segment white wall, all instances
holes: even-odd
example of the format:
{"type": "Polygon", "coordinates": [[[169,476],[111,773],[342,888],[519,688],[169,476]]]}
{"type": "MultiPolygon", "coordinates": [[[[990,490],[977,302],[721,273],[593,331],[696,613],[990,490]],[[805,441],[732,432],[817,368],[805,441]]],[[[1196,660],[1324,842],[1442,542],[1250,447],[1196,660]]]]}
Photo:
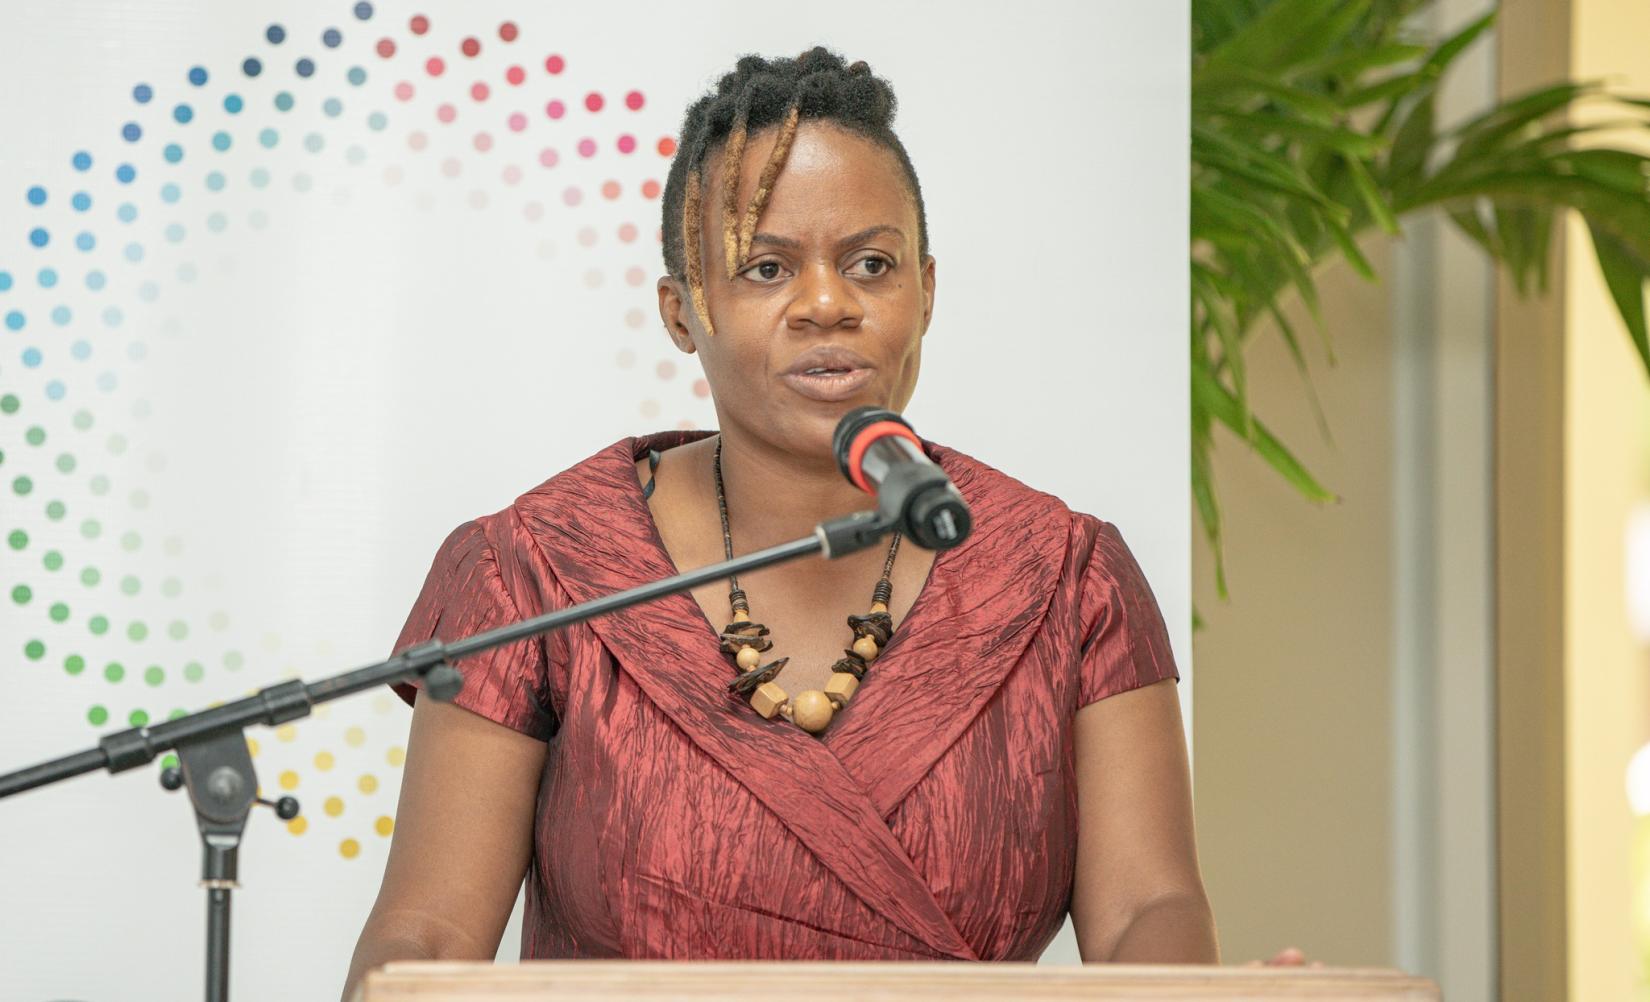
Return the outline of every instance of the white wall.
{"type": "MultiPolygon", "coordinates": [[[[675,130],[683,106],[744,52],[793,53],[819,41],[868,61],[898,88],[901,131],[923,180],[939,274],[937,309],[912,418],[919,430],[1118,524],[1151,577],[1184,666],[1189,659],[1185,245],[1187,14],[1184,4],[974,2],[807,8],[759,3],[666,4],[380,3],[364,22],[348,1],[249,5],[187,0],[12,0],[0,32],[0,257],[1,313],[20,312],[22,329],[0,328],[0,391],[19,405],[0,417],[0,531],[27,534],[0,550],[0,634],[8,697],[0,701],[0,772],[86,746],[142,709],[154,720],[296,674],[314,677],[383,657],[443,533],[625,434],[711,420],[690,368],[652,320],[658,203],[639,194],[669,166],[654,144],[675,130]],[[429,35],[409,34],[413,13],[431,17],[429,35]],[[421,68],[436,53],[449,65],[438,79],[421,68]],[[473,60],[458,51],[468,34],[482,42],[473,60]],[[607,98],[598,114],[583,108],[590,90],[607,98]],[[504,71],[519,62],[527,81],[512,87],[504,71]],[[553,97],[569,108],[559,121],[543,111],[553,97]],[[497,34],[506,19],[521,27],[511,44],[497,34]]],[[[183,797],[162,795],[153,771],[87,777],[0,804],[0,997],[173,998],[198,992],[202,912],[196,832],[183,797]]],[[[253,732],[266,793],[289,773],[308,828],[295,836],[262,811],[250,820],[235,915],[234,988],[239,999],[331,997],[380,877],[407,711],[384,693],[329,706],[284,733],[253,732]]]]}

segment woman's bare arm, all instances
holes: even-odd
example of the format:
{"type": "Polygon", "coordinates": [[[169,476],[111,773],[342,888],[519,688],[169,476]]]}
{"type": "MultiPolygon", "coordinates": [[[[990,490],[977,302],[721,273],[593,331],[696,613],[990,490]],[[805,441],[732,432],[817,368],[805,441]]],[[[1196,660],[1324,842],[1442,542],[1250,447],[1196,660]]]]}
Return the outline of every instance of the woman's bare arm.
{"type": "Polygon", "coordinates": [[[1079,812],[1078,856],[1071,912],[1083,961],[1151,963],[1219,963],[1214,923],[1197,862],[1190,777],[1175,681],[1165,680],[1102,699],[1077,711],[1075,743],[1079,812]]]}
{"type": "Polygon", "coordinates": [[[342,997],[348,1002],[366,972],[396,959],[493,959],[524,875],[530,853],[537,791],[546,755],[546,744],[471,712],[421,695],[415,703],[394,832],[381,888],[356,947],[342,997]]]}

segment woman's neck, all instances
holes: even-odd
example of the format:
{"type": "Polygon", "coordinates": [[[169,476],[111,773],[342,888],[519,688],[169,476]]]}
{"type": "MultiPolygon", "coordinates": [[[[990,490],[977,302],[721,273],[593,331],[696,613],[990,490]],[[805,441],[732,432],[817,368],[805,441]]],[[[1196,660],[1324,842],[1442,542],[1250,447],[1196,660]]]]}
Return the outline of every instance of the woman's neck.
{"type": "MultiPolygon", "coordinates": [[[[738,541],[736,552],[747,552],[807,535],[821,522],[874,506],[874,499],[845,480],[831,455],[801,455],[736,431],[722,433],[722,473],[730,521],[738,541]]],[[[704,481],[713,505],[715,501],[713,473],[707,468],[704,481]]],[[[715,439],[707,439],[707,465],[714,460],[715,439]]]]}

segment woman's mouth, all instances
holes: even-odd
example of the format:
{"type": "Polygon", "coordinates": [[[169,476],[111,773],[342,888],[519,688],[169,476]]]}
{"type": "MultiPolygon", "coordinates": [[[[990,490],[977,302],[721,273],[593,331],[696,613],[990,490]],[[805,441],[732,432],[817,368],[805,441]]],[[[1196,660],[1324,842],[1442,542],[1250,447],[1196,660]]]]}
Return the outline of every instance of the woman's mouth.
{"type": "Polygon", "coordinates": [[[791,388],[804,397],[822,402],[837,402],[849,399],[866,387],[874,375],[874,371],[867,368],[814,367],[805,370],[784,373],[782,378],[791,388]]]}

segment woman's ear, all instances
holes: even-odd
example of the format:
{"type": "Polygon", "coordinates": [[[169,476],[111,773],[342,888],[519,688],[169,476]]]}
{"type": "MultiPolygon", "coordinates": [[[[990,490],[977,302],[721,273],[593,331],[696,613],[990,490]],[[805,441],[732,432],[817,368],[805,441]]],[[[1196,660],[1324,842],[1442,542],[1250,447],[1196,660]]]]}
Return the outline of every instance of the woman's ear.
{"type": "Polygon", "coordinates": [[[696,351],[691,324],[696,322],[690,304],[690,296],[683,281],[667,275],[660,278],[657,283],[660,317],[672,341],[680,352],[691,354],[696,351]]]}
{"type": "Polygon", "coordinates": [[[924,298],[924,307],[922,323],[922,333],[926,334],[932,316],[934,305],[936,277],[936,264],[935,259],[932,255],[928,255],[923,258],[921,268],[921,280],[924,298]]]}

